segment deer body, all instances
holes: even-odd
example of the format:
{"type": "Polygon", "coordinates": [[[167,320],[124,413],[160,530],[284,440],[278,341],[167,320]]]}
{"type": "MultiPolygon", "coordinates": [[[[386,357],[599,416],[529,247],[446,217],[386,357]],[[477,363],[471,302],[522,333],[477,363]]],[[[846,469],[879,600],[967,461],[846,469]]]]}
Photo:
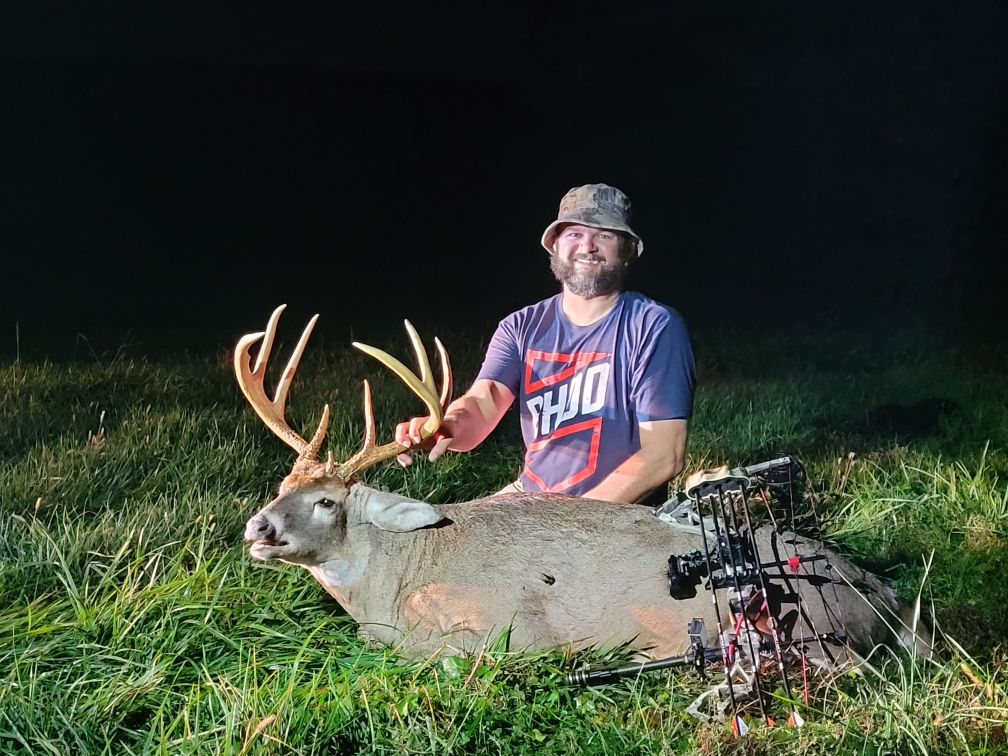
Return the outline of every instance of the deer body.
{"type": "MultiPolygon", "coordinates": [[[[682,654],[688,646],[687,627],[693,617],[703,617],[713,636],[718,622],[709,593],[701,588],[695,598],[677,600],[669,597],[668,556],[703,548],[701,537],[672,529],[645,507],[538,494],[513,494],[436,507],[355,484],[340,498],[340,490],[315,491],[310,498],[325,495],[334,503],[336,527],[329,529],[313,515],[314,503],[296,494],[279,497],[249,522],[246,535],[250,541],[268,531],[271,543],[300,543],[301,554],[287,559],[280,553],[268,556],[303,565],[371,636],[412,656],[473,652],[507,629],[512,649],[615,647],[623,644],[658,657],[682,654]],[[412,507],[410,516],[390,522],[397,509],[412,507]]],[[[841,620],[851,644],[862,651],[889,637],[876,609],[894,625],[898,607],[891,589],[829,551],[833,577],[843,574],[872,604],[846,585],[800,586],[793,580],[774,594],[785,639],[839,630],[841,620]],[[799,590],[804,612],[797,616],[799,590]]],[[[806,555],[827,553],[822,544],[788,535],[775,537],[767,527],[756,533],[761,553],[783,557],[797,550],[806,555]]],[[[811,648],[812,655],[826,658],[828,651],[811,648]]]]}

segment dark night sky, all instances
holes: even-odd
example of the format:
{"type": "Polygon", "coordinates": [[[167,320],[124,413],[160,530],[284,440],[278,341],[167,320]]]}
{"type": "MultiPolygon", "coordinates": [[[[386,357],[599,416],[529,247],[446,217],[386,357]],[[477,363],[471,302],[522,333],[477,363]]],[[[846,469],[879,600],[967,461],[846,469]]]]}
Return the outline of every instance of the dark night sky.
{"type": "Polygon", "coordinates": [[[401,318],[483,326],[557,289],[537,240],[567,187],[591,181],[614,183],[630,194],[647,248],[630,285],[682,310],[692,326],[770,327],[793,322],[872,329],[908,322],[955,335],[982,323],[997,330],[1008,311],[1003,283],[1008,265],[1008,6],[994,1],[845,3],[828,8],[806,3],[641,2],[579,3],[577,15],[547,3],[469,4],[435,12],[426,7],[227,8],[141,3],[43,12],[34,4],[0,10],[0,245],[5,283],[0,309],[0,354],[11,352],[18,321],[23,349],[57,353],[82,333],[99,348],[116,347],[128,330],[148,348],[206,348],[259,326],[276,303],[290,302],[293,321],[320,310],[322,331],[336,338],[382,331],[401,318]]]}

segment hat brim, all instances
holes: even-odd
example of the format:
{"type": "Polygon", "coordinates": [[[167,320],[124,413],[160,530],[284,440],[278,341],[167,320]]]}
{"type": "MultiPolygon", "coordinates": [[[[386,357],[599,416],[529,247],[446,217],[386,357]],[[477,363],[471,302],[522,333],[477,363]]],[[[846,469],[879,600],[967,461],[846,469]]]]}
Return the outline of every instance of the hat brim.
{"type": "Polygon", "coordinates": [[[612,223],[600,223],[583,218],[565,217],[554,221],[547,227],[540,242],[546,251],[553,253],[553,246],[561,226],[576,224],[597,228],[601,228],[623,232],[628,234],[636,240],[638,257],[643,253],[644,244],[641,238],[626,224],[612,223]]]}

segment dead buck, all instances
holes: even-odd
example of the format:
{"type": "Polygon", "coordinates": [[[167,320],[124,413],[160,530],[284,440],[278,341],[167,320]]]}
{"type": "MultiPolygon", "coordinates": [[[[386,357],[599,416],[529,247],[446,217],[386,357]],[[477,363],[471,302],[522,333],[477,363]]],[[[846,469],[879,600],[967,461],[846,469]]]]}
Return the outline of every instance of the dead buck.
{"type": "MultiPolygon", "coordinates": [[[[702,617],[710,628],[718,623],[708,592],[681,601],[669,598],[668,557],[702,546],[700,536],[673,530],[645,507],[534,493],[497,496],[438,506],[373,489],[357,481],[362,471],[405,450],[395,442],[376,447],[369,383],[364,381],[365,440],[361,449],[345,462],[318,458],[329,420],[328,404],[312,438],[306,442],[284,421],[284,404],[300,358],[318,315],[308,323],[270,401],[262,383],[282,306],[275,310],[264,332],[246,335],[235,347],[235,369],[241,390],[264,423],[298,454],[292,470],[280,484],[278,496],[247,522],[245,533],[254,559],[277,559],[306,568],[369,635],[410,655],[470,652],[507,630],[511,649],[608,647],[622,645],[660,657],[681,654],[689,645],[686,628],[693,617],[702,617]],[[255,365],[252,369],[249,348],[262,339],[255,365]]],[[[823,554],[847,583],[821,589],[777,590],[769,603],[784,635],[822,634],[842,623],[849,644],[861,652],[890,639],[899,609],[892,590],[817,542],[790,534],[778,535],[765,526],[755,534],[761,554],[778,554],[783,544],[807,554],[823,554]]],[[[440,393],[436,390],[426,353],[414,328],[406,324],[420,368],[418,377],[389,354],[363,344],[354,345],[385,364],[424,402],[430,414],[421,434],[425,439],[435,435],[451,396],[451,372],[444,346],[436,341],[443,377],[440,393]]],[[[810,650],[827,663],[837,660],[836,652],[814,642],[810,650]]]]}

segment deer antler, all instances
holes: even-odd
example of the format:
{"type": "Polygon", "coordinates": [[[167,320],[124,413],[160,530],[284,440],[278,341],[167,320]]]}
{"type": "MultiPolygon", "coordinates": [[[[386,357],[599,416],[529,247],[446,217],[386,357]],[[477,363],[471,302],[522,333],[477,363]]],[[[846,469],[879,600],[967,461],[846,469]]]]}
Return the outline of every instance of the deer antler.
{"type": "Polygon", "coordinates": [[[307,325],[283,373],[272,401],[268,398],[264,386],[266,366],[274,340],[278,320],[287,305],[281,305],[272,313],[265,331],[244,335],[235,347],[235,371],[240,388],[256,413],[271,431],[298,453],[298,460],[314,460],[317,456],[329,424],[329,404],[325,405],[319,425],[311,440],[307,442],[291,429],[284,418],[287,395],[305,346],[318,317],[314,316],[307,325]],[[249,348],[261,339],[263,343],[259,349],[254,369],[250,367],[249,348]]]}
{"type": "MultiPolygon", "coordinates": [[[[299,362],[318,315],[309,321],[284,371],[272,401],[268,398],[264,386],[266,366],[275,336],[277,321],[287,305],[280,305],[271,315],[265,331],[242,336],[235,348],[235,371],[240,388],[256,413],[277,436],[298,453],[298,461],[316,460],[329,423],[329,404],[325,405],[319,425],[311,440],[307,442],[291,429],[284,418],[286,398],[299,362]],[[263,339],[258,353],[255,368],[251,368],[250,346],[263,339]]],[[[390,369],[422,399],[431,414],[421,429],[421,442],[433,436],[439,429],[444,411],[451,400],[453,385],[451,370],[446,350],[440,340],[434,339],[441,363],[442,383],[440,397],[436,391],[426,351],[415,329],[407,320],[405,324],[419,364],[419,378],[394,357],[379,349],[355,342],[354,346],[380,361],[390,369]]],[[[369,382],[364,380],[365,439],[362,448],[343,464],[337,464],[330,453],[325,465],[326,475],[335,475],[348,482],[364,470],[405,450],[405,446],[395,442],[375,447],[375,427],[369,382]]]]}
{"type": "MultiPolygon", "coordinates": [[[[441,363],[442,387],[439,396],[435,388],[427,354],[417,332],[407,319],[405,325],[419,364],[419,378],[397,359],[383,351],[354,341],[354,346],[379,361],[395,373],[426,405],[430,413],[420,432],[422,442],[436,434],[440,426],[444,412],[451,400],[453,385],[451,370],[446,350],[440,340],[435,337],[435,343],[441,363]]],[[[349,481],[364,470],[407,449],[404,445],[394,442],[375,447],[375,428],[369,382],[364,380],[364,393],[365,439],[362,448],[343,464],[336,466],[331,457],[327,464],[327,473],[336,475],[345,481],[349,481]]]]}

